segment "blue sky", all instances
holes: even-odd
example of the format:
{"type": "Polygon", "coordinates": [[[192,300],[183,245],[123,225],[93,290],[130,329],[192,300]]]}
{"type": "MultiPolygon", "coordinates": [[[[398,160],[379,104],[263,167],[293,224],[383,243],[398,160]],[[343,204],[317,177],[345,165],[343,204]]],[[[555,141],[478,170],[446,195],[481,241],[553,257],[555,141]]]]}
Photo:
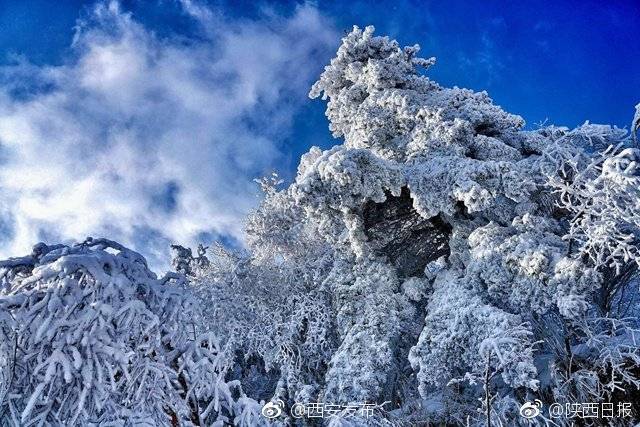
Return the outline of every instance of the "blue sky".
{"type": "Polygon", "coordinates": [[[323,103],[306,98],[308,89],[337,48],[340,36],[354,25],[375,25],[377,34],[387,34],[405,44],[421,44],[423,56],[436,56],[437,62],[428,75],[443,85],[485,90],[506,110],[522,115],[530,127],[543,121],[572,127],[586,121],[627,126],[640,96],[640,1],[415,2],[282,2],[167,0],[106,2],[0,1],[0,5],[0,158],[3,167],[0,176],[0,241],[5,249],[1,256],[19,255],[37,241],[81,239],[86,235],[110,235],[136,247],[160,265],[170,241],[192,244],[199,240],[221,239],[231,243],[242,240],[242,218],[258,200],[252,179],[274,168],[290,180],[300,155],[314,144],[326,148],[335,143],[328,132],[323,103]]]}

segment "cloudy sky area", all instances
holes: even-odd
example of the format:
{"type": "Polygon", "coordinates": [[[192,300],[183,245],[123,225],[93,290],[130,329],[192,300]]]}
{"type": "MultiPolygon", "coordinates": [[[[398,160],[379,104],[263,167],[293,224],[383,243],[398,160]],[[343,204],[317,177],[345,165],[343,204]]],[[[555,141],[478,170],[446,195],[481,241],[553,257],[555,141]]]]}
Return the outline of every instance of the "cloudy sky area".
{"type": "Polygon", "coordinates": [[[603,7],[598,1],[562,2],[554,7],[539,1],[507,6],[492,2],[389,2],[268,3],[264,2],[175,0],[106,2],[0,1],[0,257],[23,255],[36,243],[80,240],[89,235],[110,237],[137,248],[159,268],[167,261],[168,244],[218,240],[235,246],[242,243],[242,217],[257,203],[259,195],[253,179],[276,169],[289,180],[300,156],[313,144],[326,148],[333,144],[323,113],[323,102],[307,100],[308,89],[338,47],[340,37],[353,25],[375,24],[379,34],[388,34],[405,44],[421,43],[425,56],[435,55],[439,61],[429,74],[440,83],[488,90],[497,103],[525,118],[530,126],[545,121],[573,126],[587,120],[624,126],[630,123],[633,107],[640,99],[640,6],[636,0],[603,7]]]}

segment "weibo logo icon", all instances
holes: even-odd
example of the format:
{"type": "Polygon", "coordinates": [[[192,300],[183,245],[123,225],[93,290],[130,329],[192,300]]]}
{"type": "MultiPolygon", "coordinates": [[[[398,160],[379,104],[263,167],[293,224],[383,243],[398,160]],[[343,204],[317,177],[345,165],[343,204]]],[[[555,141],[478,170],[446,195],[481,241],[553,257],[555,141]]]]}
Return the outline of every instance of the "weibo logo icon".
{"type": "Polygon", "coordinates": [[[280,416],[284,407],[284,402],[279,399],[275,402],[271,401],[265,404],[262,409],[261,412],[263,416],[269,419],[274,419],[280,416]]]}
{"type": "Polygon", "coordinates": [[[536,417],[540,414],[540,410],[542,406],[542,402],[538,399],[533,402],[527,402],[523,404],[520,408],[519,412],[521,416],[527,419],[531,419],[536,417]]]}

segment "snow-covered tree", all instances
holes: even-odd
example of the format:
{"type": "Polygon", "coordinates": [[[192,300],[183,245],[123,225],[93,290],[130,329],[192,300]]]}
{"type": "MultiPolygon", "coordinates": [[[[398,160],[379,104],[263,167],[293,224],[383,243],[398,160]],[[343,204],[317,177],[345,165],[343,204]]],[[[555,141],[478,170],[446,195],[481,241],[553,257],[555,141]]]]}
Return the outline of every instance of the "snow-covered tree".
{"type": "MultiPolygon", "coordinates": [[[[485,92],[441,87],[426,76],[435,59],[418,57],[419,46],[401,48],[397,42],[354,27],[311,90],[311,98],[325,98],[330,129],[342,142],[325,151],[315,147],[302,156],[295,181],[282,188],[276,179],[262,181],[265,200],[247,222],[248,250],[238,254],[223,249],[210,254],[212,264],[193,273],[190,281],[202,298],[213,302],[207,316],[239,339],[230,347],[240,351],[249,364],[269,366],[272,394],[291,404],[297,399],[343,404],[366,401],[390,403],[375,420],[415,423],[431,421],[483,425],[491,414],[496,425],[511,425],[518,420],[518,406],[534,394],[545,402],[574,396],[578,372],[566,364],[575,363],[603,389],[610,383],[611,393],[590,393],[599,400],[633,398],[640,377],[634,337],[637,315],[638,205],[638,150],[632,147],[630,134],[618,128],[587,123],[573,130],[553,125],[524,131],[524,120],[497,107],[485,92]]],[[[343,422],[373,423],[354,418],[343,422]]]]}

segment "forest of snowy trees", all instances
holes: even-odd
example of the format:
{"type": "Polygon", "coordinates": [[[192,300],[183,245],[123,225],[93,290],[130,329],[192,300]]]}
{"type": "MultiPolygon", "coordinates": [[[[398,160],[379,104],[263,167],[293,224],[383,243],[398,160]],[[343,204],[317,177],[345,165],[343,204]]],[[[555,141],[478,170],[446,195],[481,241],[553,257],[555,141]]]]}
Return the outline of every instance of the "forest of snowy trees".
{"type": "Polygon", "coordinates": [[[264,196],[258,208],[246,219],[246,247],[237,251],[220,245],[192,250],[174,245],[173,271],[161,277],[150,271],[143,256],[109,239],[90,238],[76,245],[37,244],[29,255],[0,262],[0,426],[83,425],[136,426],[246,426],[279,425],[383,426],[460,425],[467,426],[572,425],[573,418],[548,412],[551,404],[591,403],[615,407],[615,418],[581,418],[582,425],[635,425],[640,419],[640,278],[640,154],[634,133],[640,125],[640,105],[630,131],[587,122],[574,130],[550,125],[525,131],[523,118],[503,111],[484,92],[442,87],[426,77],[435,60],[418,56],[419,46],[404,47],[367,29],[353,28],[309,94],[327,101],[328,126],[339,143],[325,152],[314,146],[301,158],[295,180],[285,187],[276,175],[260,180],[264,196]],[[292,412],[292,407],[317,403],[337,409],[321,418],[292,412]],[[521,415],[521,405],[537,400],[541,412],[530,420],[521,415]],[[279,415],[268,419],[262,410],[269,401],[279,415]],[[349,410],[351,405],[372,404],[369,412],[349,410]]]}

